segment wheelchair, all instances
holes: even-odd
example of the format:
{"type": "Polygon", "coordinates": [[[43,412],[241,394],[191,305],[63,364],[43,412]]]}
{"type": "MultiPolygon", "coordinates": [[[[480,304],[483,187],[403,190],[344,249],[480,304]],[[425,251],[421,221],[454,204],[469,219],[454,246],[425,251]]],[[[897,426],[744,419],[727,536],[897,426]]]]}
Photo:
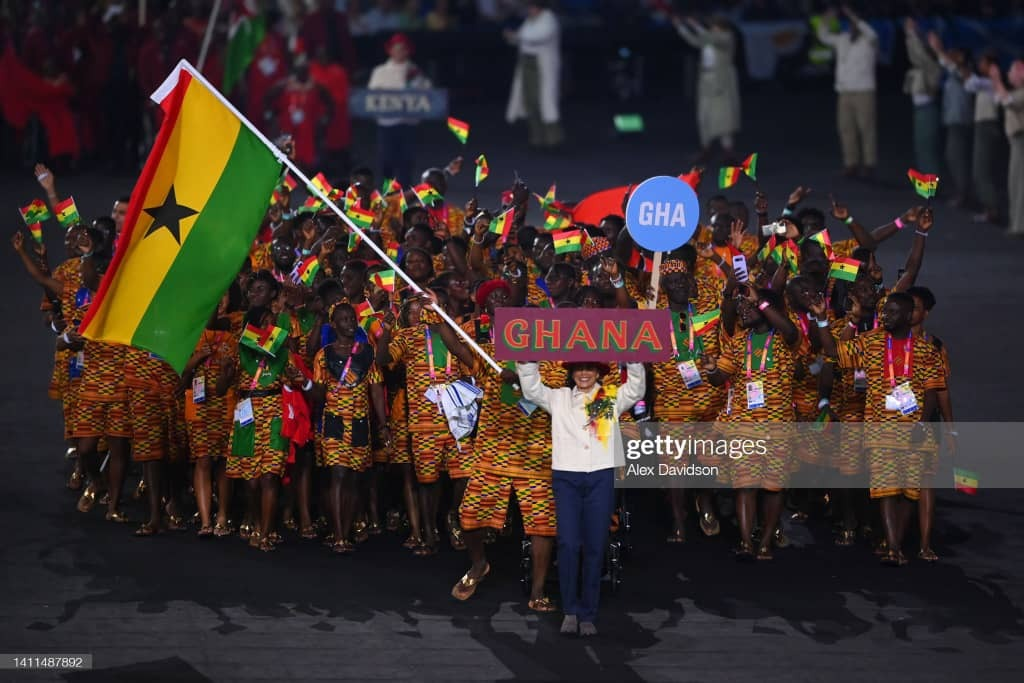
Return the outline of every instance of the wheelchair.
{"type": "MultiPolygon", "coordinates": [[[[624,490],[617,490],[617,501],[611,520],[602,576],[602,582],[606,581],[611,594],[617,594],[622,584],[625,560],[630,556],[633,548],[631,539],[632,525],[632,513],[627,503],[627,498],[624,490]]],[[[532,540],[527,537],[522,540],[520,561],[521,571],[520,585],[524,595],[529,595],[532,583],[532,540]]],[[[557,568],[557,545],[553,559],[553,565],[557,568]]]]}

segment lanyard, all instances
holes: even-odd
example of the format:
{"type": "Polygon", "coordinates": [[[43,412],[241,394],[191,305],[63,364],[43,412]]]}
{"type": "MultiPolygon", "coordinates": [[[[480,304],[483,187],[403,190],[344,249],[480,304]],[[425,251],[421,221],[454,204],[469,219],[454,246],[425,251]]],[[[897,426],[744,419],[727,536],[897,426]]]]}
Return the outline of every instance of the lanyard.
{"type": "Polygon", "coordinates": [[[251,391],[255,390],[258,385],[260,377],[265,369],[267,364],[265,359],[261,359],[258,366],[257,370],[254,376],[249,390],[251,391]]]}
{"type": "Polygon", "coordinates": [[[797,321],[805,338],[809,338],[809,323],[807,319],[807,314],[801,313],[797,313],[797,321]]]}
{"type": "Polygon", "coordinates": [[[352,345],[347,359],[338,379],[338,387],[353,387],[357,384],[349,384],[345,382],[345,378],[350,370],[353,358],[360,351],[360,343],[356,340],[352,345]]]}
{"type": "MultiPolygon", "coordinates": [[[[429,328],[425,328],[425,333],[427,356],[428,372],[432,382],[436,384],[436,372],[434,362],[434,353],[432,339],[432,334],[429,328]]],[[[449,349],[446,354],[445,371],[446,378],[451,376],[451,353],[449,349]]]]}
{"type": "MultiPolygon", "coordinates": [[[[773,338],[774,329],[767,334],[761,357],[759,372],[764,372],[766,367],[769,352],[773,338]]],[[[746,373],[748,378],[752,377],[752,364],[753,350],[752,346],[753,332],[750,332],[747,337],[746,366],[746,373]]]]}
{"type": "MultiPolygon", "coordinates": [[[[894,360],[892,346],[892,335],[886,334],[886,361],[889,380],[892,387],[896,386],[894,360]]],[[[913,337],[911,336],[905,340],[902,377],[911,378],[913,337]]]]}

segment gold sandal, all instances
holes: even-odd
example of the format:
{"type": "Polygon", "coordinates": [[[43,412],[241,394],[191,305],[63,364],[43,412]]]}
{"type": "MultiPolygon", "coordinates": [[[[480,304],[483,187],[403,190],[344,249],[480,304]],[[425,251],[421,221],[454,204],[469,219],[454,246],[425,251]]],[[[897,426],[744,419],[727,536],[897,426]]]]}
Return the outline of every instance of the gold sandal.
{"type": "Polygon", "coordinates": [[[117,523],[129,523],[130,520],[126,514],[119,510],[116,510],[112,512],[108,511],[105,516],[105,520],[117,523]]]}
{"type": "Polygon", "coordinates": [[[90,484],[82,494],[79,499],[77,506],[78,512],[87,513],[92,509],[95,504],[96,498],[96,491],[94,485],[90,484]]]}
{"type": "Polygon", "coordinates": [[[82,473],[76,470],[73,470],[70,475],[66,486],[69,490],[76,491],[80,491],[82,488],[84,480],[82,473]]]}
{"type": "Polygon", "coordinates": [[[918,558],[924,561],[931,563],[937,562],[939,560],[939,556],[930,548],[922,548],[918,554],[918,558]]]}
{"type": "Polygon", "coordinates": [[[856,530],[844,529],[840,531],[835,540],[835,545],[844,547],[854,545],[856,538],[856,530]]]}
{"type": "Polygon", "coordinates": [[[229,536],[233,533],[231,528],[229,524],[224,524],[219,523],[214,524],[213,533],[215,537],[224,537],[229,536]]]}
{"type": "Polygon", "coordinates": [[[451,591],[451,595],[455,598],[462,601],[468,600],[475,592],[481,581],[486,577],[490,570],[490,565],[486,563],[483,573],[477,578],[471,578],[468,572],[458,581],[451,591]]]}
{"type": "Polygon", "coordinates": [[[557,608],[548,596],[544,596],[540,598],[528,600],[528,606],[531,610],[542,613],[548,613],[557,611],[557,608]]]}

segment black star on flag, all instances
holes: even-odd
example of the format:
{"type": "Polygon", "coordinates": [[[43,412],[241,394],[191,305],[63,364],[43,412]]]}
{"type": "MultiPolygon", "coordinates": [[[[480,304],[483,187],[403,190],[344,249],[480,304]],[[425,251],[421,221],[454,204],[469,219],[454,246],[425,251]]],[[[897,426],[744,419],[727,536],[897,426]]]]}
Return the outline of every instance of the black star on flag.
{"type": "Polygon", "coordinates": [[[181,246],[180,220],[199,213],[189,207],[177,203],[174,188],[172,184],[162,206],[147,208],[142,209],[154,219],[149,227],[144,238],[163,228],[168,230],[177,243],[181,246]]]}

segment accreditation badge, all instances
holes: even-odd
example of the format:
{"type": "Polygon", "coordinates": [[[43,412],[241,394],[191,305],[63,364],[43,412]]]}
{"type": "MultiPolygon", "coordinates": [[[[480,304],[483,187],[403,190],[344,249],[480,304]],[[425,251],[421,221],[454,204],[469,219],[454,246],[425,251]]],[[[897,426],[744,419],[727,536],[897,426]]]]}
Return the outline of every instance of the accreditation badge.
{"type": "Polygon", "coordinates": [[[748,410],[763,408],[766,406],[763,381],[755,380],[746,383],[746,388],[747,406],[748,410]]]}

